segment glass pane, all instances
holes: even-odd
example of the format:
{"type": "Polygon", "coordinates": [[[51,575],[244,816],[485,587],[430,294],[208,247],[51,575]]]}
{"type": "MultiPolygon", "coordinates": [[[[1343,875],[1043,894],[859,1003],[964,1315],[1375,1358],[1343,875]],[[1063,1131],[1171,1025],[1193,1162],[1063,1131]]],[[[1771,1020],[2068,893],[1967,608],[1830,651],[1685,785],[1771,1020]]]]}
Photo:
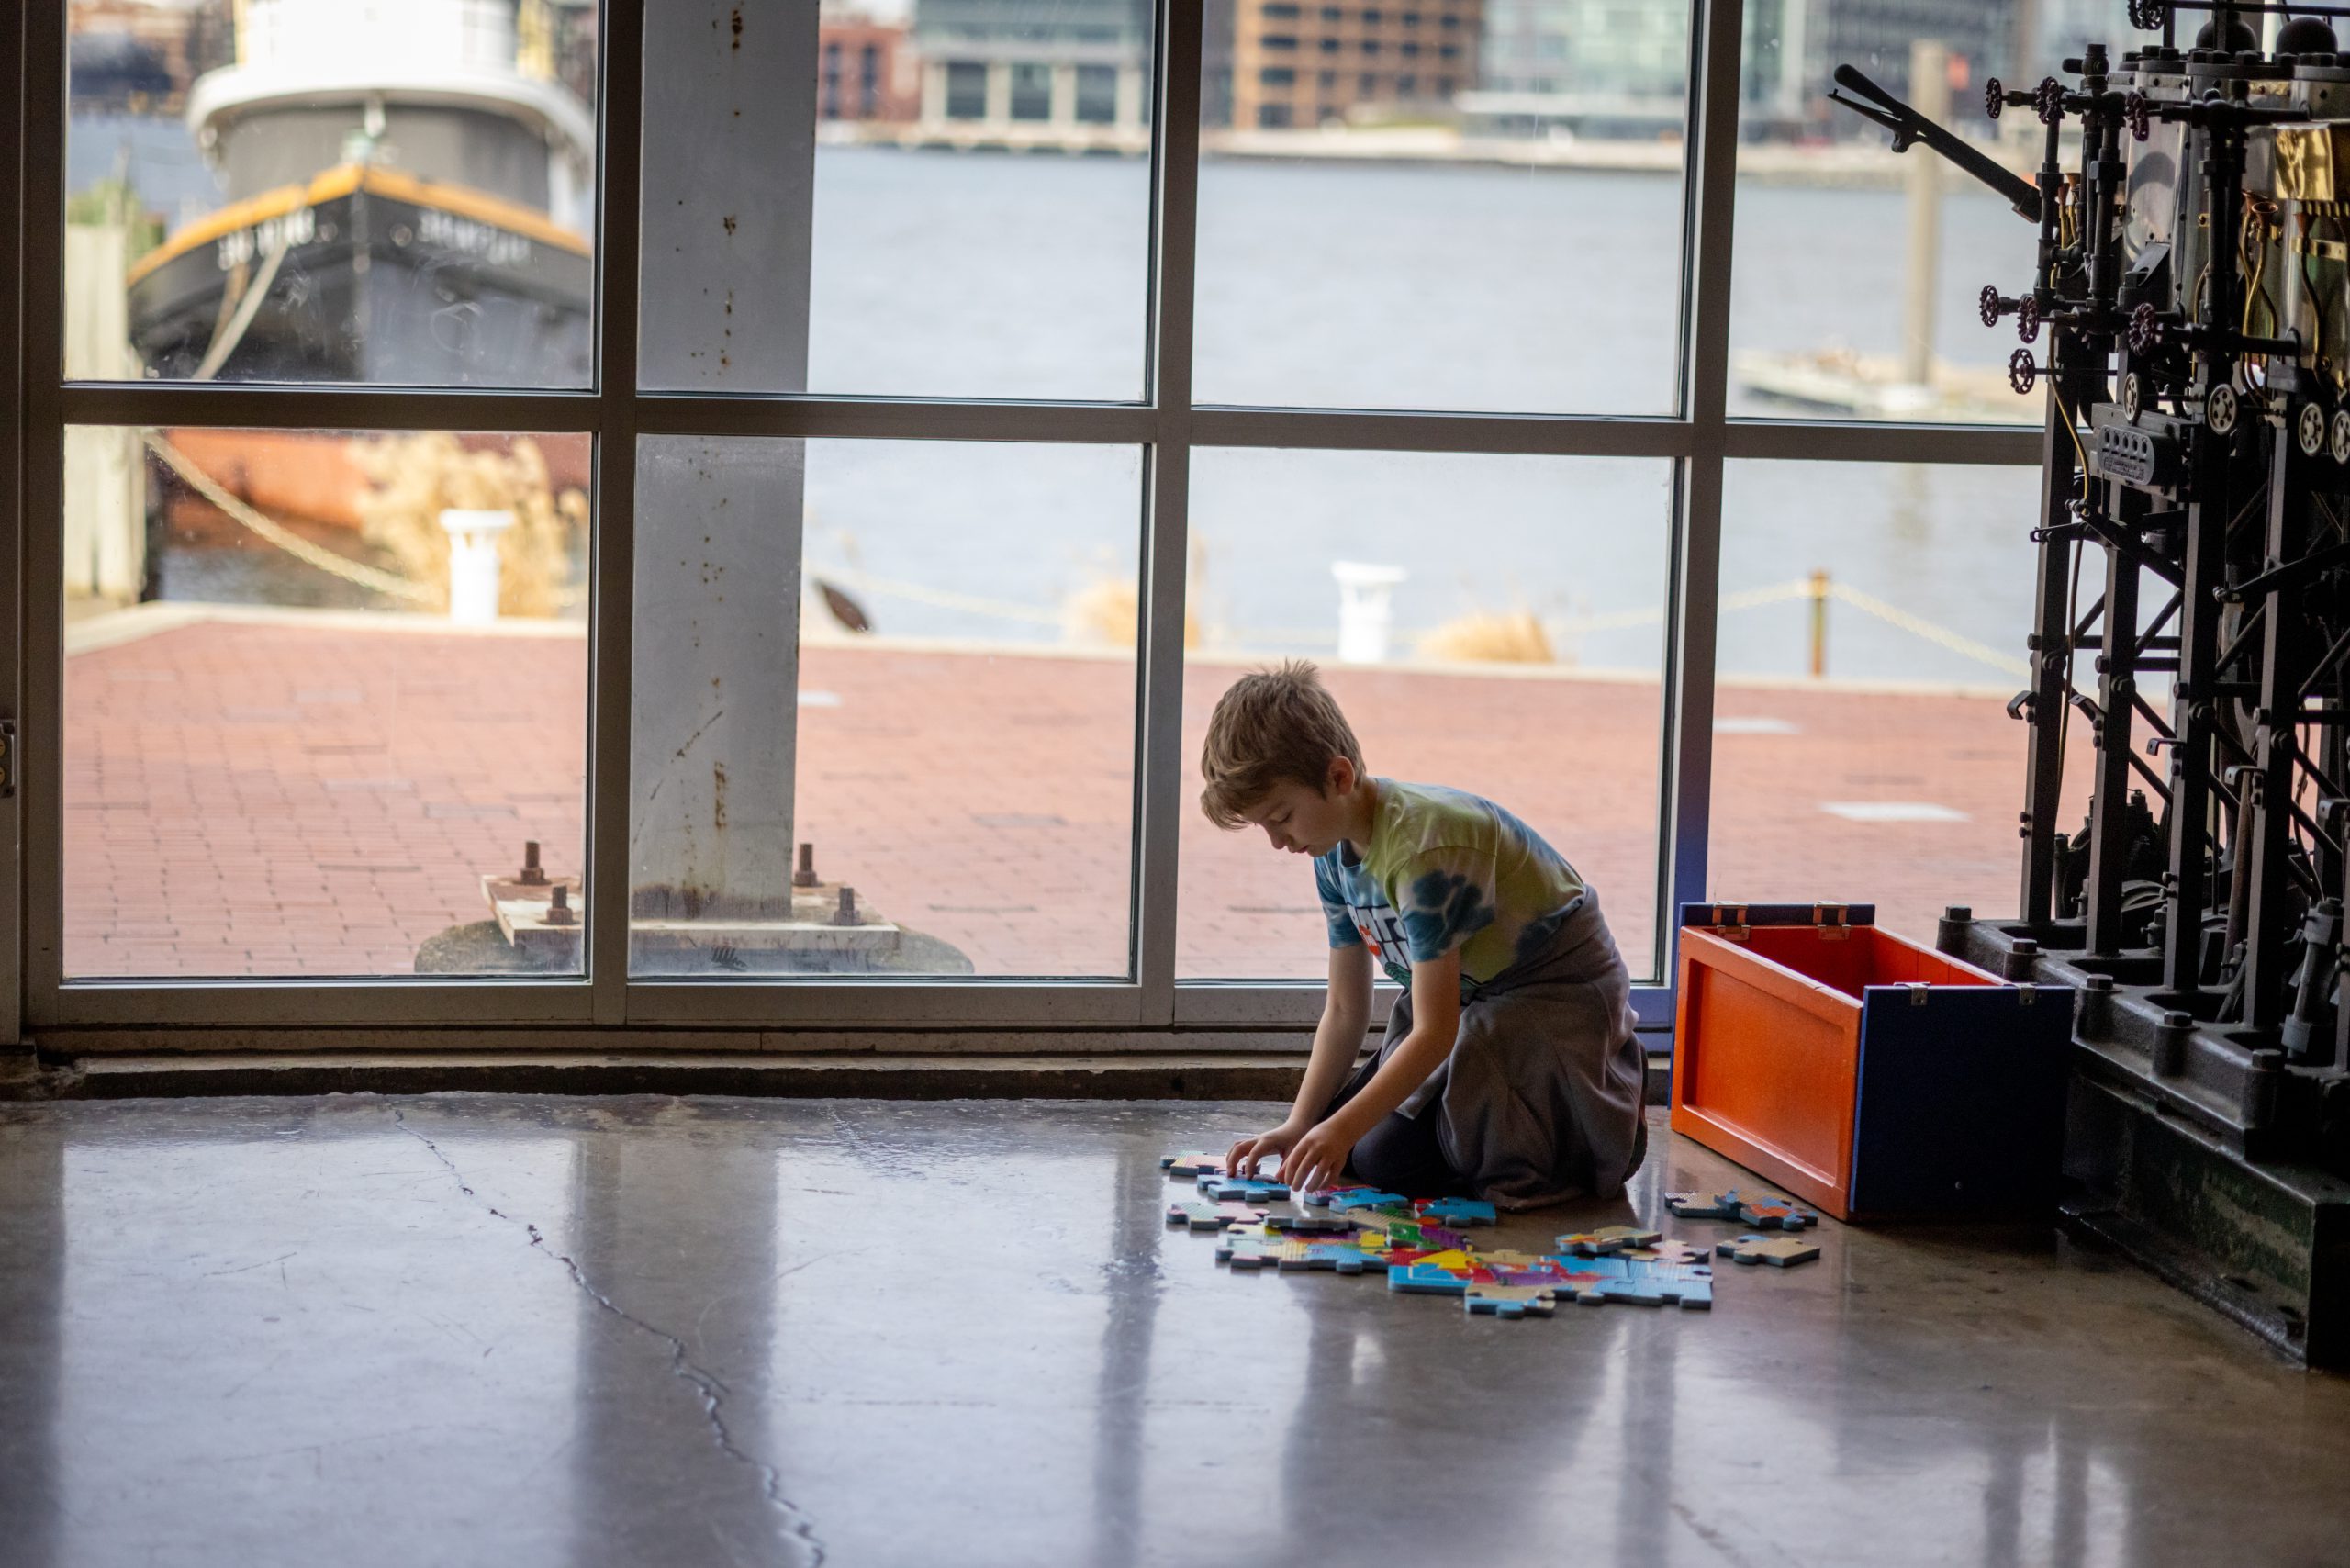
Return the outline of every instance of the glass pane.
{"type": "Polygon", "coordinates": [[[1327,943],[1309,866],[1271,849],[1260,831],[1221,832],[1200,813],[1197,761],[1214,701],[1237,675],[1290,656],[1315,658],[1356,732],[1371,774],[1472,790],[1509,809],[1544,836],[1605,899],[1605,913],[1634,975],[1651,970],[1658,864],[1663,614],[1673,503],[1670,464],[1656,461],[1216,449],[1196,453],[1192,476],[1191,653],[1187,666],[1178,969],[1180,979],[1323,978],[1327,943]]]}
{"type": "MultiPolygon", "coordinates": [[[[1874,902],[1882,926],[1929,941],[1944,905],[1967,903],[1986,918],[2014,914],[2018,903],[2026,732],[2004,706],[2030,679],[2023,652],[2033,612],[2039,473],[2026,468],[1732,462],[1726,477],[1709,896],[1750,902],[1874,902]]],[[[2091,751],[2085,722],[2068,737],[2065,812],[2085,811],[2091,751]]],[[[2102,581],[2083,582],[2080,614],[2096,599],[2102,581]]]]}
{"type": "Polygon", "coordinates": [[[682,438],[641,442],[635,607],[632,965],[638,974],[719,977],[777,974],[1125,977],[1128,958],[1141,453],[1129,447],[682,438]]]}
{"type": "Polygon", "coordinates": [[[1132,400],[1143,396],[1148,264],[1152,6],[1135,0],[931,0],[878,7],[763,10],[723,0],[655,0],[647,21],[646,276],[664,281],[645,297],[643,383],[657,388],[867,395],[1132,400]]]}
{"type": "Polygon", "coordinates": [[[1740,415],[1968,422],[2042,422],[2044,398],[2016,396],[2007,385],[2006,361],[2020,345],[2012,316],[1986,330],[1978,316],[1980,290],[1988,283],[2010,297],[2031,285],[2038,230],[2005,199],[1921,146],[1896,156],[1885,130],[1827,99],[1837,65],[1850,64],[2030,183],[2042,164],[2043,128],[2028,108],[1986,118],[1982,92],[1989,76],[2028,88],[2091,39],[2107,43],[2114,57],[2154,39],[2130,28],[2121,0],[2052,0],[2038,6],[1992,6],[1964,0],[1839,9],[1827,14],[1798,0],[1751,0],[1747,7],[1735,231],[1730,412],[1740,415]]]}
{"type": "Polygon", "coordinates": [[[1523,411],[1668,412],[1677,402],[1684,150],[1690,11],[1685,0],[1612,0],[1606,5],[1536,0],[1414,0],[1401,7],[1238,3],[1209,7],[1203,69],[1195,386],[1201,402],[1523,411]]]}
{"type": "Polygon", "coordinates": [[[64,967],[68,978],[194,978],[581,972],[590,437],[75,427],[65,433],[64,967]]]}
{"type": "Polygon", "coordinates": [[[168,6],[72,6],[64,372],[73,378],[368,383],[560,388],[588,386],[592,368],[591,237],[595,233],[597,13],[592,0],[191,0],[168,6]]]}

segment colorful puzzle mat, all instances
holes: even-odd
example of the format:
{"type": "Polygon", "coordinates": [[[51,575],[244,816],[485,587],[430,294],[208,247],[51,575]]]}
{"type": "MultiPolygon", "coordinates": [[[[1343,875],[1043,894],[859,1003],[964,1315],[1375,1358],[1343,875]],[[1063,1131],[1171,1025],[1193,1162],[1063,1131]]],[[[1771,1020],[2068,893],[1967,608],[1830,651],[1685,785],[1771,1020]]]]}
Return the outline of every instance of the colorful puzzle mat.
{"type": "Polygon", "coordinates": [[[1292,1193],[1276,1182],[1231,1178],[1192,1163],[1211,1157],[1181,1154],[1161,1160],[1169,1176],[1193,1183],[1194,1191],[1168,1205],[1169,1224],[1215,1234],[1214,1259],[1236,1272],[1326,1272],[1383,1277],[1391,1293],[1457,1298],[1467,1315],[1515,1320],[1552,1316],[1559,1304],[1711,1309],[1716,1254],[1740,1263],[1786,1266],[1819,1257],[1818,1244],[1787,1234],[1817,1219],[1785,1200],[1729,1193],[1670,1195],[1675,1215],[1740,1221],[1754,1228],[1729,1242],[1695,1244],[1637,1226],[1614,1226],[1558,1236],[1552,1254],[1476,1247],[1465,1228],[1496,1222],[1492,1205],[1463,1199],[1421,1199],[1360,1186],[1292,1193]],[[1304,1206],[1277,1209],[1283,1199],[1304,1206]]]}

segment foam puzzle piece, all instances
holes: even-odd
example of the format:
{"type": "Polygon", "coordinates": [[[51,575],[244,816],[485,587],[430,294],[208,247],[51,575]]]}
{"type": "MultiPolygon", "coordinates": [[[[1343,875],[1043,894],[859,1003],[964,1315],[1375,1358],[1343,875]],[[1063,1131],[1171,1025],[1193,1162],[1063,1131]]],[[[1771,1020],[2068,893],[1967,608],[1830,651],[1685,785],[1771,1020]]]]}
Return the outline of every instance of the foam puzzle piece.
{"type": "Polygon", "coordinates": [[[1409,1215],[1409,1202],[1403,1195],[1367,1187],[1353,1187],[1321,1190],[1305,1194],[1304,1201],[1310,1206],[1329,1208],[1334,1214],[1393,1207],[1402,1214],[1409,1215]]]}
{"type": "Polygon", "coordinates": [[[1729,1257],[1737,1263],[1749,1265],[1764,1263],[1783,1268],[1816,1260],[1821,1255],[1818,1243],[1804,1241],[1789,1235],[1769,1236],[1752,1233],[1721,1243],[1717,1248],[1718,1255],[1729,1257]]]}
{"type": "Polygon", "coordinates": [[[1631,1226],[1605,1226],[1594,1232],[1561,1235],[1555,1239],[1561,1252],[1583,1257],[1609,1256],[1631,1249],[1651,1247],[1662,1238],[1660,1232],[1631,1226]]]}
{"type": "Polygon", "coordinates": [[[1416,1260],[1418,1264],[1465,1273],[1477,1266],[1477,1260],[1472,1253],[1459,1249],[1449,1249],[1426,1253],[1416,1260]]]}
{"type": "Polygon", "coordinates": [[[1215,1203],[1197,1198],[1181,1200],[1169,1205],[1165,1215],[1169,1225],[1187,1224],[1192,1231],[1218,1230],[1233,1226],[1251,1223],[1262,1218],[1262,1211],[1239,1203],[1215,1203]]]}
{"type": "Polygon", "coordinates": [[[1657,1306],[1677,1305],[1686,1309],[1706,1310],[1712,1306],[1711,1270],[1704,1266],[1648,1263],[1628,1260],[1626,1277],[1601,1284],[1596,1293],[1600,1301],[1657,1306]]]}
{"type": "Polygon", "coordinates": [[[1387,1275],[1388,1289],[1394,1292],[1413,1294],[1465,1294],[1472,1282],[1462,1274],[1425,1260],[1406,1264],[1390,1266],[1387,1275]]]}
{"type": "Polygon", "coordinates": [[[1666,1208],[1676,1217],[1735,1220],[1739,1217],[1740,1196],[1736,1189],[1721,1193],[1701,1192],[1669,1193],[1665,1196],[1666,1208]]]}
{"type": "Polygon", "coordinates": [[[1682,1265],[1700,1265],[1712,1255],[1707,1249],[1694,1247],[1678,1238],[1668,1238],[1658,1241],[1646,1248],[1627,1249],[1622,1255],[1628,1260],[1682,1265]]]}
{"type": "Polygon", "coordinates": [[[1497,1213],[1494,1204],[1458,1197],[1440,1198],[1413,1200],[1411,1205],[1414,1214],[1422,1220],[1461,1228],[1483,1225],[1489,1226],[1497,1224],[1497,1213]]]}
{"type": "Polygon", "coordinates": [[[1198,1176],[1197,1186],[1202,1193],[1220,1201],[1260,1202],[1284,1200],[1291,1196],[1291,1188],[1278,1182],[1245,1177],[1225,1177],[1217,1171],[1198,1176]]]}
{"type": "Polygon", "coordinates": [[[1254,1238],[1231,1238],[1227,1236],[1216,1248],[1217,1260],[1228,1263],[1234,1271],[1252,1271],[1270,1267],[1286,1267],[1307,1255],[1306,1244],[1289,1240],[1254,1238]]]}
{"type": "Polygon", "coordinates": [[[1364,1234],[1364,1227],[1354,1220],[1323,1215],[1283,1214],[1268,1214],[1265,1221],[1268,1230],[1304,1237],[1323,1236],[1335,1237],[1351,1237],[1364,1234]]]}
{"type": "Polygon", "coordinates": [[[1388,1267],[1383,1257],[1339,1243],[1310,1242],[1296,1244],[1303,1247],[1304,1257],[1283,1257],[1277,1265],[1282,1271],[1326,1271],[1352,1276],[1388,1267]]]}
{"type": "Polygon", "coordinates": [[[1530,1315],[1547,1316],[1553,1313],[1555,1294],[1548,1288],[1478,1283],[1472,1283],[1463,1294],[1464,1308],[1471,1315],[1491,1316],[1507,1319],[1519,1319],[1530,1315]]]}
{"type": "Polygon", "coordinates": [[[1224,1166],[1224,1156],[1199,1152],[1186,1152],[1161,1158],[1160,1166],[1173,1178],[1190,1179],[1210,1172],[1222,1173],[1224,1166]]]}
{"type": "Polygon", "coordinates": [[[1797,1230],[1818,1225],[1818,1215],[1785,1198],[1765,1198],[1755,1200],[1740,1200],[1737,1215],[1740,1221],[1757,1229],[1797,1230]]]}

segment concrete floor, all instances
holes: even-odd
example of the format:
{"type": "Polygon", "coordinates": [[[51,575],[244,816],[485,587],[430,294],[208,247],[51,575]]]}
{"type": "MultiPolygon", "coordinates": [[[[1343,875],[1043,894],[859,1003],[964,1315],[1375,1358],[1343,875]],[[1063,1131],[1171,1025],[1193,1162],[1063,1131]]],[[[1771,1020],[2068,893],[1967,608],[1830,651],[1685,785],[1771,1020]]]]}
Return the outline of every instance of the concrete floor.
{"type": "MultiPolygon", "coordinates": [[[[1824,1260],[1788,1272],[1722,1269],[1712,1316],[1611,1306],[1509,1325],[1362,1280],[1220,1271],[1207,1238],[1164,1229],[1158,1156],[1256,1126],[1260,1106],[355,1097],[0,1106],[0,1563],[30,1564],[725,1564],[1517,1563],[2334,1563],[2350,1557],[2350,1381],[2303,1374],[2137,1270],[2046,1234],[1826,1228],[1824,1260]]],[[[1663,1190],[1729,1178],[1724,1163],[1662,1130],[1631,1207],[1654,1217],[1663,1190]]],[[[1521,1240],[1628,1216],[1622,1205],[1561,1211],[1504,1229],[1521,1240]]]]}

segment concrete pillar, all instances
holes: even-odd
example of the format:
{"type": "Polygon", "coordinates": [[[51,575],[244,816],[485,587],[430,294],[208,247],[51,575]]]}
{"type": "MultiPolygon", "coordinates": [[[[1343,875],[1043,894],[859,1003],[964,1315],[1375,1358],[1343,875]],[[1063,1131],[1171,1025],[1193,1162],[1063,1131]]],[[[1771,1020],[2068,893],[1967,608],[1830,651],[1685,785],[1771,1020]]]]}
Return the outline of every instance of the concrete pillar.
{"type": "Polygon", "coordinates": [[[944,123],[947,118],[947,66],[944,61],[929,60],[922,62],[919,111],[919,122],[926,126],[944,123]]]}
{"type": "Polygon", "coordinates": [[[1078,66],[1074,63],[1064,62],[1052,65],[1049,121],[1054,127],[1066,129],[1072,128],[1077,124],[1078,66]]]}
{"type": "MultiPolygon", "coordinates": [[[[1939,265],[1942,195],[1942,159],[1921,145],[1906,153],[1908,209],[1901,380],[1913,385],[1930,384],[1934,362],[1934,310],[1939,265]]],[[[1946,48],[1939,41],[1919,39],[1911,45],[1910,102],[1921,116],[1938,124],[1948,124],[1951,104],[1946,48]]]]}
{"type": "MultiPolygon", "coordinates": [[[[789,911],[796,733],[797,644],[803,470],[799,442],[677,437],[641,441],[636,491],[630,858],[632,916],[711,923],[777,917],[789,911]]],[[[657,0],[645,39],[648,113],[644,130],[645,202],[643,379],[651,387],[716,392],[793,392],[806,389],[818,42],[816,7],[742,7],[728,0],[657,0]]]]}
{"type": "Polygon", "coordinates": [[[1011,109],[1013,69],[1009,61],[995,60],[987,62],[984,120],[990,126],[1008,125],[1012,119],[1011,109]]]}
{"type": "MultiPolygon", "coordinates": [[[[126,428],[69,427],[64,435],[63,539],[64,591],[125,604],[137,599],[143,585],[146,546],[144,470],[138,432],[126,428]]],[[[129,346],[126,289],[128,234],[123,225],[70,224],[65,230],[66,323],[64,335],[65,374],[72,379],[136,379],[140,373],[129,346]]]]}
{"type": "Polygon", "coordinates": [[[1144,107],[1144,74],[1140,64],[1119,65],[1115,95],[1114,125],[1121,129],[1147,129],[1147,121],[1144,107]]]}

